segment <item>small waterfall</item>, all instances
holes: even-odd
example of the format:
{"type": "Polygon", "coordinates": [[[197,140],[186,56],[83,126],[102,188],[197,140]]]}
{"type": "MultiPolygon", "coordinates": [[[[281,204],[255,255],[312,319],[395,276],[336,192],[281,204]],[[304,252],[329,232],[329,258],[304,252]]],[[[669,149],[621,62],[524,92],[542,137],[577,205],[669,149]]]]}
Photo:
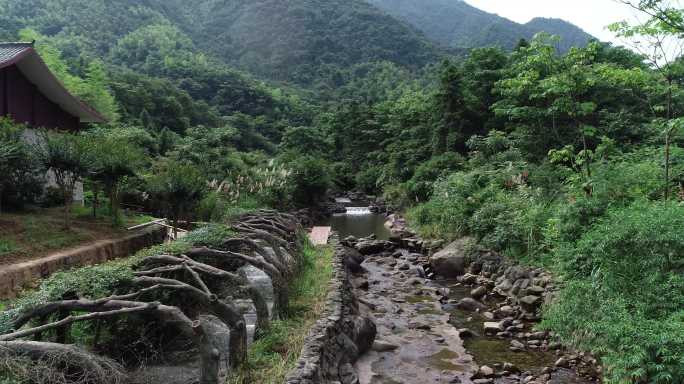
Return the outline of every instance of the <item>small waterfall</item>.
{"type": "Polygon", "coordinates": [[[357,216],[364,215],[368,215],[372,214],[370,207],[347,207],[346,210],[346,214],[348,215],[357,216]]]}
{"type": "Polygon", "coordinates": [[[335,198],[335,202],[339,204],[348,204],[352,203],[352,200],[348,198],[335,198]]]}

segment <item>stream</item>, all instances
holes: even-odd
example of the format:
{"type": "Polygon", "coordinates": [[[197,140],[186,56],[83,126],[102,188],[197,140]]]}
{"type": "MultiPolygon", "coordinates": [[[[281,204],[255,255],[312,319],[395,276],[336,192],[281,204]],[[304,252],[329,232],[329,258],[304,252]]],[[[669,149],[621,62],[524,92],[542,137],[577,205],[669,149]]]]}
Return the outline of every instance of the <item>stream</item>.
{"type": "MultiPolygon", "coordinates": [[[[570,369],[551,369],[558,358],[558,351],[527,348],[517,352],[511,351],[511,339],[483,335],[483,323],[489,321],[485,316],[497,304],[485,301],[486,311],[468,312],[456,308],[454,304],[464,298],[469,298],[472,288],[455,281],[426,279],[423,267],[427,262],[426,255],[411,252],[406,249],[399,249],[391,253],[386,252],[367,256],[362,266],[368,271],[365,277],[354,282],[364,311],[374,318],[378,331],[373,350],[361,357],[356,364],[360,384],[392,384],[453,383],[496,384],[500,383],[555,384],[583,384],[592,382],[580,378],[570,369]],[[493,374],[483,374],[483,370],[490,367],[493,374]]],[[[348,207],[347,213],[334,215],[327,224],[344,239],[350,236],[357,238],[371,236],[380,240],[389,238],[391,232],[384,226],[385,215],[372,213],[367,209],[348,207]]],[[[531,323],[515,320],[513,325],[523,332],[533,332],[531,323]]]]}

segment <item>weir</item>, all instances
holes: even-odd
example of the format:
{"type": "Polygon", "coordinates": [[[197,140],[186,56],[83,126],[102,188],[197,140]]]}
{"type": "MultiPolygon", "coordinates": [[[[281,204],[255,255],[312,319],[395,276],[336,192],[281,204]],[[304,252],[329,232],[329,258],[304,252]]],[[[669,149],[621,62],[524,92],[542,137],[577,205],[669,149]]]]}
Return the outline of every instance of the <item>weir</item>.
{"type": "Polygon", "coordinates": [[[372,213],[370,207],[346,207],[346,214],[349,215],[371,215],[372,213]]]}

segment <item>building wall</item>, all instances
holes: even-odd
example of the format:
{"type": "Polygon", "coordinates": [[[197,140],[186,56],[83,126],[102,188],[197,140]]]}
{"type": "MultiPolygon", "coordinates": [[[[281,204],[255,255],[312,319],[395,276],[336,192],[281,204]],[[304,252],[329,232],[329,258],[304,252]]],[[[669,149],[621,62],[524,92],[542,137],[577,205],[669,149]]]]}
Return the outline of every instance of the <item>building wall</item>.
{"type": "Polygon", "coordinates": [[[15,64],[0,70],[0,115],[5,116],[9,115],[17,122],[26,124],[35,128],[46,128],[76,131],[79,127],[79,119],[62,110],[59,106],[46,98],[21,72],[15,64]]]}

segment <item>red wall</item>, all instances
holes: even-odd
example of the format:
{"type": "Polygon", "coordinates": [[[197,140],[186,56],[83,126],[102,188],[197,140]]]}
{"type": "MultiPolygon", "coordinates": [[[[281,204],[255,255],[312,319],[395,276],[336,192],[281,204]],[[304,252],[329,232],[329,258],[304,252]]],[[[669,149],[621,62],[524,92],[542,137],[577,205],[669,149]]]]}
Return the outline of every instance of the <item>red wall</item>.
{"type": "Polygon", "coordinates": [[[39,92],[37,88],[25,77],[15,65],[0,69],[0,115],[10,115],[16,122],[25,123],[34,128],[40,127],[67,130],[77,130],[79,126],[79,119],[71,115],[49,100],[39,92]]]}
{"type": "Polygon", "coordinates": [[[5,77],[6,71],[1,69],[0,70],[0,116],[2,116],[6,115],[6,96],[5,77]]]}

